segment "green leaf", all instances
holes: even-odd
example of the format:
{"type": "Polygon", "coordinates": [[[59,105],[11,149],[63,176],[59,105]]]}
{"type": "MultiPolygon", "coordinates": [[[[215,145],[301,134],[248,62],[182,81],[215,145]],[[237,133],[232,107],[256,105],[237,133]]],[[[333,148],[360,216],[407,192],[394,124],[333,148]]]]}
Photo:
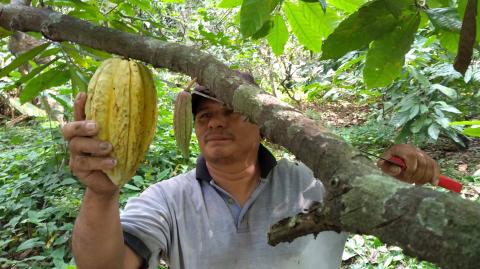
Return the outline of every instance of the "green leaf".
{"type": "Polygon", "coordinates": [[[436,117],[435,120],[438,124],[444,128],[448,128],[450,122],[448,118],[442,117],[436,117]]]}
{"type": "Polygon", "coordinates": [[[233,8],[241,5],[243,0],[222,0],[217,6],[217,7],[222,8],[233,8]]]}
{"type": "Polygon", "coordinates": [[[321,5],[323,11],[326,12],[327,8],[327,4],[325,0],[300,0],[303,2],[312,3],[316,3],[321,5]]]}
{"type": "Polygon", "coordinates": [[[63,180],[60,184],[61,185],[69,185],[78,183],[78,181],[72,178],[67,178],[63,180]]]}
{"type": "Polygon", "coordinates": [[[251,36],[261,29],[267,20],[268,21],[271,17],[271,13],[278,4],[280,0],[244,0],[241,7],[240,14],[240,30],[243,36],[247,37],[251,36]]]}
{"type": "MultiPolygon", "coordinates": [[[[460,112],[456,107],[449,105],[446,103],[442,101],[437,101],[438,106],[437,106],[440,110],[457,114],[461,114],[461,110],[460,112]]],[[[439,116],[441,116],[440,114],[439,116]]]]}
{"type": "MultiPolygon", "coordinates": [[[[51,93],[48,94],[48,95],[59,103],[64,109],[64,114],[71,113],[72,113],[73,109],[73,107],[70,103],[70,102],[65,101],[62,97],[61,99],[61,95],[55,95],[51,93]]],[[[76,96],[76,94],[71,94],[74,96],[76,96]]]]}
{"type": "Polygon", "coordinates": [[[53,47],[55,48],[48,49],[44,51],[38,55],[38,58],[43,58],[55,55],[56,55],[62,50],[58,47],[53,47]]]}
{"type": "Polygon", "coordinates": [[[117,29],[124,32],[131,33],[137,33],[140,31],[131,25],[124,22],[120,20],[112,20],[110,21],[109,22],[109,26],[112,28],[117,29]]]}
{"type": "Polygon", "coordinates": [[[283,54],[285,44],[287,43],[289,35],[287,27],[284,20],[281,15],[277,14],[276,14],[273,21],[273,26],[270,32],[267,37],[268,43],[272,49],[275,55],[279,56],[279,55],[283,54]]]}
{"type": "Polygon", "coordinates": [[[420,105],[418,104],[411,107],[410,112],[409,119],[413,119],[414,118],[419,114],[420,110],[420,105]]]}
{"type": "Polygon", "coordinates": [[[432,87],[432,89],[437,90],[441,92],[448,97],[452,99],[457,99],[457,93],[454,89],[438,84],[433,84],[432,87]]]}
{"type": "Polygon", "coordinates": [[[13,32],[6,29],[2,27],[0,27],[0,39],[6,37],[7,37],[13,34],[13,32]]]}
{"type": "Polygon", "coordinates": [[[457,114],[461,114],[461,111],[460,111],[456,108],[452,106],[445,106],[441,108],[440,109],[444,111],[453,113],[457,114]]]}
{"type": "Polygon", "coordinates": [[[415,133],[419,133],[422,128],[428,126],[432,121],[431,119],[426,117],[427,116],[423,116],[418,119],[415,120],[410,127],[410,131],[415,134],[415,133]]]}
{"type": "Polygon", "coordinates": [[[288,21],[291,27],[293,32],[296,36],[301,44],[314,52],[320,52],[322,47],[322,40],[332,32],[338,20],[338,18],[334,10],[328,10],[324,13],[321,8],[320,5],[312,3],[300,2],[297,5],[290,2],[286,2],[284,5],[284,10],[287,16],[288,21]]]}
{"type": "Polygon", "coordinates": [[[440,129],[438,125],[434,123],[433,124],[432,123],[428,129],[428,133],[430,137],[434,140],[437,140],[440,132],[440,129]]]}
{"type": "Polygon", "coordinates": [[[429,89],[427,88],[431,88],[431,84],[427,77],[422,74],[416,69],[412,66],[408,68],[408,69],[412,75],[422,86],[423,87],[429,89]]]}
{"type": "Polygon", "coordinates": [[[352,13],[356,11],[361,5],[365,4],[368,0],[329,0],[328,3],[333,6],[344,11],[348,13],[352,13]]]}
{"type": "Polygon", "coordinates": [[[264,37],[268,35],[273,25],[273,21],[272,20],[268,20],[268,22],[267,20],[259,31],[257,31],[253,36],[252,34],[252,39],[259,39],[264,37]]]}
{"type": "Polygon", "coordinates": [[[126,184],[125,183],[124,188],[129,189],[135,191],[141,191],[141,189],[136,186],[130,184],[126,184]]]}
{"type": "Polygon", "coordinates": [[[88,66],[88,64],[84,56],[80,55],[80,54],[77,48],[73,45],[66,42],[65,42],[61,44],[61,46],[62,48],[71,59],[77,64],[85,68],[89,67],[88,66]]]}
{"type": "Polygon", "coordinates": [[[69,74],[68,70],[64,70],[65,65],[62,65],[55,68],[56,69],[51,69],[37,76],[29,81],[21,92],[20,96],[20,100],[22,104],[35,98],[41,91],[57,86],[62,85],[67,82],[69,78],[69,74]]]}
{"type": "Polygon", "coordinates": [[[453,126],[464,125],[480,125],[480,120],[475,120],[477,121],[462,121],[452,122],[449,124],[453,126]]]}
{"type": "Polygon", "coordinates": [[[3,88],[4,91],[8,91],[19,86],[33,78],[53,63],[59,59],[57,57],[49,62],[43,65],[37,67],[33,69],[27,74],[23,76],[19,79],[14,82],[14,83],[3,88]]]}
{"type": "Polygon", "coordinates": [[[430,20],[437,30],[441,30],[453,32],[460,32],[461,27],[462,23],[455,8],[435,8],[433,9],[428,9],[424,10],[430,20]]]}
{"type": "Polygon", "coordinates": [[[69,65],[69,69],[72,87],[73,89],[73,95],[76,96],[78,92],[86,92],[87,90],[88,84],[88,80],[84,75],[77,67],[73,65],[69,65]]]}
{"type": "Polygon", "coordinates": [[[436,8],[437,7],[445,7],[450,5],[450,0],[429,0],[428,3],[429,6],[432,7],[436,8]]]}
{"type": "Polygon", "coordinates": [[[463,133],[466,135],[476,137],[480,137],[480,128],[467,128],[465,129],[464,129],[463,133]]]}
{"type": "Polygon", "coordinates": [[[45,43],[43,44],[38,46],[32,49],[31,50],[20,55],[8,65],[1,70],[0,71],[0,78],[5,76],[9,74],[12,71],[30,60],[31,60],[37,55],[44,50],[51,44],[49,43],[45,43]]]}
{"type": "Polygon", "coordinates": [[[368,88],[384,87],[390,84],[400,73],[403,67],[405,59],[405,55],[410,49],[420,21],[420,15],[417,13],[405,17],[402,22],[397,26],[395,30],[387,34],[380,39],[373,42],[371,47],[368,52],[365,65],[363,72],[363,77],[368,88]]]}
{"type": "Polygon", "coordinates": [[[16,252],[20,252],[24,250],[29,249],[36,247],[42,246],[45,244],[38,238],[31,238],[33,239],[29,239],[23,242],[17,247],[16,252]]]}
{"type": "Polygon", "coordinates": [[[457,33],[446,31],[440,31],[438,35],[439,36],[440,44],[445,48],[451,53],[456,54],[458,49],[459,39],[460,35],[457,33]]]}
{"type": "Polygon", "coordinates": [[[412,4],[411,1],[400,0],[383,0],[384,3],[388,11],[392,13],[395,17],[399,18],[407,7],[412,4]]]}
{"type": "Polygon", "coordinates": [[[82,46],[82,44],[80,47],[93,57],[95,59],[99,61],[101,61],[107,59],[111,57],[111,54],[108,53],[103,51],[97,50],[86,46],[82,46]]]}
{"type": "MultiPolygon", "coordinates": [[[[153,1],[145,0],[129,0],[131,1],[127,1],[134,6],[138,7],[143,10],[146,11],[153,12],[152,5],[153,1]]],[[[162,0],[162,2],[173,3],[183,3],[186,1],[182,0],[162,0]]]]}
{"type": "Polygon", "coordinates": [[[398,23],[398,22],[394,15],[389,11],[382,0],[378,0],[368,3],[363,6],[357,11],[341,22],[340,24],[328,38],[324,41],[322,59],[338,59],[348,52],[366,47],[374,40],[378,39],[385,34],[391,32],[398,23]]]}

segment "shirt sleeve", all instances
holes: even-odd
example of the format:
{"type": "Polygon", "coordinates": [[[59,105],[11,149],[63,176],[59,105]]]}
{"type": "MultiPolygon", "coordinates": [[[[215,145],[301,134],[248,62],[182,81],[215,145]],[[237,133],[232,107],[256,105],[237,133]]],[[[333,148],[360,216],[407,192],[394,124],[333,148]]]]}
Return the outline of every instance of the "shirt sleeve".
{"type": "Polygon", "coordinates": [[[150,187],[142,193],[139,197],[130,199],[121,214],[120,219],[123,230],[125,244],[131,248],[135,252],[143,259],[143,264],[141,268],[157,268],[161,257],[168,257],[169,244],[170,240],[170,234],[172,219],[169,207],[162,189],[158,183],[150,187]]]}

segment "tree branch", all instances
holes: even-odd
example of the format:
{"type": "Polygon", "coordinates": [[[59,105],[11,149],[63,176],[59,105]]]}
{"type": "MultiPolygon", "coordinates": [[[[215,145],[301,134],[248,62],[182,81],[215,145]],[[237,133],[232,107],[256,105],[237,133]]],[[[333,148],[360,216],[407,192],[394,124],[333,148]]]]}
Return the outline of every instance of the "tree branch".
{"type": "Polygon", "coordinates": [[[2,12],[0,16],[0,26],[12,30],[41,32],[46,38],[56,41],[69,41],[112,53],[150,63],[155,67],[164,68],[198,78],[199,83],[208,87],[223,101],[261,126],[261,130],[267,139],[288,149],[313,170],[315,176],[322,181],[327,191],[323,204],[318,204],[308,212],[291,219],[282,221],[273,227],[269,237],[272,243],[288,241],[307,233],[317,233],[324,230],[344,230],[349,232],[375,235],[385,242],[399,245],[410,255],[434,262],[446,268],[477,268],[480,263],[480,230],[478,226],[480,218],[480,204],[465,200],[454,194],[437,192],[423,187],[415,187],[395,180],[382,174],[368,161],[336,135],[307,118],[290,106],[267,94],[256,86],[244,81],[225,65],[209,55],[193,48],[97,26],[50,10],[0,5],[2,12]]]}

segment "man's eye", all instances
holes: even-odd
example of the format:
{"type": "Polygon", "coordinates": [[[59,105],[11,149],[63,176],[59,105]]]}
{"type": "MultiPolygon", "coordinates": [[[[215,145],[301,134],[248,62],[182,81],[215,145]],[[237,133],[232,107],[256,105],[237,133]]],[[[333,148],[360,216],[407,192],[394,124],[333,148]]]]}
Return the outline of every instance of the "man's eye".
{"type": "Polygon", "coordinates": [[[201,113],[199,117],[201,118],[199,119],[204,119],[209,118],[211,117],[211,113],[209,112],[203,112],[205,113],[201,113]]]}

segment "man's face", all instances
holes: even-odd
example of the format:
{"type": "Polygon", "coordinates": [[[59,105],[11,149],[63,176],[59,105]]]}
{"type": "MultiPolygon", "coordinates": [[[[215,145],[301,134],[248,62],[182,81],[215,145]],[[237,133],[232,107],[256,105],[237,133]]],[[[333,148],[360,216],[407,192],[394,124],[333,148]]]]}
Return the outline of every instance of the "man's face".
{"type": "Polygon", "coordinates": [[[258,126],[247,121],[243,115],[226,108],[225,106],[217,102],[210,100],[204,100],[199,105],[195,119],[195,130],[201,151],[207,161],[211,161],[228,163],[237,160],[243,160],[246,158],[256,158],[260,141],[260,132],[258,126]]]}

